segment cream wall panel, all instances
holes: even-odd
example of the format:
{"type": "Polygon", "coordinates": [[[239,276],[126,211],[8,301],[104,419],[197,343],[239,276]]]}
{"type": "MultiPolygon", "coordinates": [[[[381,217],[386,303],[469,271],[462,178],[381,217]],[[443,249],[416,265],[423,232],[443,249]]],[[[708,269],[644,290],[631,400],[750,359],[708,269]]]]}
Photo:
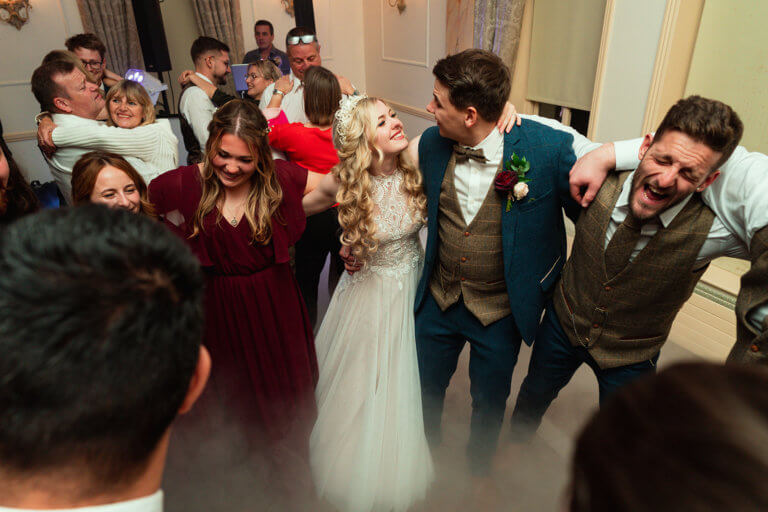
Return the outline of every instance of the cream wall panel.
{"type": "Polygon", "coordinates": [[[596,79],[599,86],[598,96],[593,106],[597,108],[589,131],[595,140],[604,141],[632,138],[642,135],[642,128],[666,6],[666,0],[647,0],[640,2],[633,0],[614,0],[606,47],[602,47],[603,61],[597,66],[600,74],[596,79]]]}
{"type": "Polygon", "coordinates": [[[31,131],[35,129],[34,116],[39,110],[39,105],[32,94],[30,87],[30,79],[33,72],[47,52],[53,49],[63,49],[66,37],[82,32],[82,25],[75,0],[35,0],[30,15],[30,20],[19,30],[7,24],[0,24],[0,67],[3,71],[0,77],[0,111],[5,137],[18,140],[8,144],[21,168],[32,180],[48,181],[52,179],[46,165],[33,140],[31,131]]]}
{"type": "Polygon", "coordinates": [[[745,127],[742,145],[753,151],[768,153],[768,101],[765,96],[768,89],[768,33],[765,29],[765,21],[768,17],[768,2],[755,0],[708,0],[705,4],[685,92],[718,99],[729,104],[739,113],[745,127]]]}
{"type": "Polygon", "coordinates": [[[381,22],[381,49],[382,59],[387,61],[424,67],[428,67],[427,59],[429,52],[429,33],[430,29],[429,18],[429,0],[411,3],[402,13],[396,8],[391,7],[387,0],[380,0],[381,22]],[[411,37],[401,37],[405,34],[411,37]]]}

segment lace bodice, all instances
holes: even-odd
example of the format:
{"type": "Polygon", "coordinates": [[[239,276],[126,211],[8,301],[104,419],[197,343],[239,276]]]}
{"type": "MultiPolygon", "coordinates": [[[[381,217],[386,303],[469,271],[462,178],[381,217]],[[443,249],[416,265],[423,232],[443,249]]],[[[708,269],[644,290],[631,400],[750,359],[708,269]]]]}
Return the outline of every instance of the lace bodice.
{"type": "Polygon", "coordinates": [[[370,272],[395,276],[405,274],[420,264],[422,257],[422,247],[417,235],[424,222],[422,216],[411,207],[407,197],[402,191],[403,173],[398,170],[390,176],[373,177],[373,199],[376,205],[375,217],[376,229],[375,235],[379,243],[377,251],[370,256],[370,261],[366,267],[352,276],[353,280],[362,279],[370,272]]]}

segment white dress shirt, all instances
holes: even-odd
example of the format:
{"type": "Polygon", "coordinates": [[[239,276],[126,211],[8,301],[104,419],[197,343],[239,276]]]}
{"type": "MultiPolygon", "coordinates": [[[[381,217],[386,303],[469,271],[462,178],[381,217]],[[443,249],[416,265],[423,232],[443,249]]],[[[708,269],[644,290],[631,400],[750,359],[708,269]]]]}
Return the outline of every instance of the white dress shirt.
{"type": "Polygon", "coordinates": [[[483,163],[473,159],[468,159],[455,165],[454,174],[454,184],[460,208],[466,224],[470,224],[478,212],[487,195],[497,173],[503,156],[504,137],[495,127],[486,138],[471,149],[482,149],[487,161],[483,163]]]}
{"type": "MultiPolygon", "coordinates": [[[[57,145],[57,150],[51,158],[46,158],[47,163],[60,191],[69,205],[72,201],[71,194],[71,183],[72,169],[81,156],[92,149],[81,145],[57,145]]],[[[105,126],[103,122],[84,118],[71,114],[54,113],[51,118],[55,124],[65,130],[68,128],[90,130],[98,130],[105,126]]],[[[126,157],[127,161],[137,169],[140,173],[148,171],[146,164],[138,158],[132,157],[126,157]]]]}
{"type": "MultiPolygon", "coordinates": [[[[307,123],[308,121],[304,109],[304,89],[303,82],[298,79],[291,70],[290,76],[293,85],[291,90],[285,94],[282,100],[280,108],[282,109],[290,123],[307,123]]],[[[274,93],[275,88],[275,84],[273,83],[266,88],[262,94],[259,105],[261,109],[265,109],[268,105],[274,93]]]]}
{"type": "MultiPolygon", "coordinates": [[[[209,135],[208,126],[217,108],[203,90],[196,86],[191,86],[183,92],[179,106],[179,110],[191,127],[200,145],[200,147],[204,149],[209,135]]],[[[212,85],[214,85],[210,79],[200,73],[196,72],[195,74],[212,85]]]]}
{"type": "MultiPolygon", "coordinates": [[[[725,256],[749,259],[749,253],[746,245],[735,235],[728,230],[720,219],[715,217],[706,240],[702,246],[696,260],[696,265],[698,269],[717,257],[725,256]]],[[[653,236],[661,229],[667,228],[674,219],[690,200],[692,196],[690,194],[679,203],[661,212],[657,219],[652,219],[642,225],[640,237],[630,257],[630,261],[634,260],[637,255],[648,243],[653,236]]],[[[611,216],[606,232],[604,248],[607,248],[609,242],[615,232],[625,219],[630,209],[629,201],[631,192],[631,184],[634,173],[633,171],[626,179],[611,216]]]]}
{"type": "Polygon", "coordinates": [[[0,512],[163,512],[163,490],[159,490],[152,495],[136,499],[104,505],[75,508],[61,509],[22,509],[3,507],[0,506],[0,512]]]}

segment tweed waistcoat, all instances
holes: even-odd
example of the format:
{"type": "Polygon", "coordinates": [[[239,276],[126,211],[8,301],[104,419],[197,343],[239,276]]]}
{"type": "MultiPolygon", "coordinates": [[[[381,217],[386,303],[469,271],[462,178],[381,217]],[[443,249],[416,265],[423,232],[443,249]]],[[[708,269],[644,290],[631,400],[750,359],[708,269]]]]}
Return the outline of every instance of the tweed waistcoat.
{"type": "MultiPolygon", "coordinates": [[[[179,114],[178,118],[180,123],[180,128],[182,135],[184,145],[187,152],[187,165],[190,165],[202,162],[204,159],[204,150],[201,146],[195,135],[192,127],[183,115],[179,114]]],[[[191,86],[191,84],[187,84],[183,89],[177,105],[177,111],[181,112],[180,106],[183,95],[191,86]]]]}
{"type": "Polygon", "coordinates": [[[656,355],[667,338],[676,314],[690,296],[707,266],[696,268],[696,258],[709,233],[715,215],[702,201],[697,192],[666,228],[660,228],[647,244],[627,266],[612,278],[607,277],[604,258],[606,230],[623,184],[629,173],[611,174],[588,209],[582,214],[577,224],[572,254],[564,267],[553,297],[555,310],[562,326],[574,346],[585,346],[601,368],[611,368],[645,361],[656,355]]]}
{"type": "Polygon", "coordinates": [[[501,213],[504,203],[492,183],[480,209],[470,224],[466,225],[459,203],[454,181],[455,156],[451,156],[441,187],[438,225],[439,239],[437,264],[430,281],[430,290],[437,303],[443,311],[458,301],[461,295],[467,309],[485,326],[507,316],[511,311],[506,287],[502,249],[501,213]]]}

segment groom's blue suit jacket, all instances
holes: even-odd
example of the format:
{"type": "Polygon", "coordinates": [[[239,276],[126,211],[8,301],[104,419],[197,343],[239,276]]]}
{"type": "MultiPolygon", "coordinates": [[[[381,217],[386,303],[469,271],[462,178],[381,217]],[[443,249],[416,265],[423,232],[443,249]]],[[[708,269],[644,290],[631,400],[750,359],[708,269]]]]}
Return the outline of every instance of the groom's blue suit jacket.
{"type": "MultiPolygon", "coordinates": [[[[566,240],[562,210],[575,222],[580,210],[579,205],[570,197],[568,175],[576,159],[573,149],[573,137],[565,132],[555,130],[534,121],[523,120],[521,127],[515,127],[504,138],[503,162],[508,161],[513,153],[530,161],[528,196],[519,201],[514,201],[508,213],[503,207],[501,217],[504,272],[512,313],[520,334],[529,346],[533,341],[543,310],[566,259],[566,240]]],[[[436,126],[423,133],[419,143],[419,166],[423,174],[424,186],[427,197],[428,231],[424,270],[417,290],[415,308],[418,312],[429,290],[428,284],[438,255],[438,206],[442,182],[455,142],[440,135],[436,126]]]]}

